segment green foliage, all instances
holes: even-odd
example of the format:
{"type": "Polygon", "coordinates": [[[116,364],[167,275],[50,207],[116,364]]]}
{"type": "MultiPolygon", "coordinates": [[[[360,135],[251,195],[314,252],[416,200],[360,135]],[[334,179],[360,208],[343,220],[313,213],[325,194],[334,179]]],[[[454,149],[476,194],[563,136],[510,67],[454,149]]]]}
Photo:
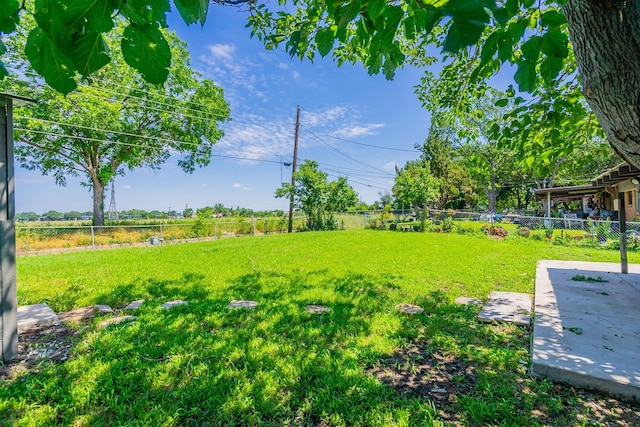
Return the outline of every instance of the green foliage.
{"type": "MultiPolygon", "coordinates": [[[[173,34],[162,29],[162,39],[137,39],[142,37],[133,26],[127,27],[119,23],[103,39],[91,41],[105,44],[106,49],[115,48],[120,38],[133,40],[137,43],[153,43],[160,49],[168,48],[172,51],[173,63],[163,79],[164,86],[153,85],[140,78],[125,62],[125,58],[116,51],[109,64],[91,72],[92,77],[82,80],[79,88],[65,96],[45,85],[39,84],[39,79],[29,67],[25,57],[11,54],[11,79],[0,80],[0,90],[37,99],[37,103],[16,109],[16,127],[27,130],[16,133],[17,141],[15,152],[17,161],[24,167],[54,176],[58,184],[65,185],[68,176],[84,177],[83,185],[93,189],[95,225],[101,225],[103,217],[103,194],[105,186],[117,176],[139,167],[159,168],[174,151],[180,154],[179,165],[188,173],[208,164],[211,158],[211,147],[224,135],[217,125],[229,118],[229,108],[224,100],[222,89],[191,70],[189,56],[184,44],[173,34]]],[[[15,54],[26,43],[27,54],[31,48],[22,31],[7,39],[15,54]]],[[[163,68],[152,58],[145,58],[146,62],[153,63],[154,72],[161,72],[163,68]]],[[[46,36],[43,30],[36,27],[29,37],[36,35],[46,36]]],[[[51,61],[43,57],[43,64],[51,65],[51,61]]],[[[38,45],[38,49],[46,49],[47,43],[38,45]]]]}
{"type": "Polygon", "coordinates": [[[281,187],[276,190],[275,196],[279,198],[289,198],[293,196],[294,206],[302,210],[307,218],[307,229],[312,231],[323,230],[333,230],[339,227],[333,215],[337,212],[345,212],[356,205],[358,201],[357,194],[344,177],[339,177],[336,181],[328,182],[328,175],[320,170],[317,162],[306,159],[295,174],[295,188],[284,182],[281,187]]]}
{"type": "Polygon", "coordinates": [[[416,209],[422,209],[427,207],[433,203],[438,197],[439,193],[439,183],[437,178],[431,174],[430,165],[420,160],[415,161],[408,161],[402,169],[396,169],[396,175],[392,191],[395,198],[402,202],[407,206],[416,209]]]}

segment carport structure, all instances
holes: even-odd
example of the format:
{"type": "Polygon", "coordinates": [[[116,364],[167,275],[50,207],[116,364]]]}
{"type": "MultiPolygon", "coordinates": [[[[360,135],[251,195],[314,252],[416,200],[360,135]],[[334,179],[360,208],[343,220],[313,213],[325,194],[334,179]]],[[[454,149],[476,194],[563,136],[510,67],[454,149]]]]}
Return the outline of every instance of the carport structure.
{"type": "Polygon", "coordinates": [[[621,270],[625,275],[628,271],[627,257],[626,224],[627,219],[640,216],[640,199],[639,195],[640,183],[640,169],[625,162],[604,172],[593,179],[589,185],[535,189],[536,199],[546,201],[546,216],[551,217],[550,208],[552,200],[556,202],[579,199],[597,195],[607,210],[618,213],[620,236],[621,270]]]}

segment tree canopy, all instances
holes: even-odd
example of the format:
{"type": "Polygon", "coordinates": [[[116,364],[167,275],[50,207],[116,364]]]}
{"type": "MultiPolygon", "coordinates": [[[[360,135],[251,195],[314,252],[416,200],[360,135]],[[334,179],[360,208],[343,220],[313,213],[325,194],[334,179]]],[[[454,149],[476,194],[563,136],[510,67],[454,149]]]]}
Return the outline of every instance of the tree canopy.
{"type": "MultiPolygon", "coordinates": [[[[81,79],[76,90],[65,96],[42,83],[40,78],[29,68],[27,60],[18,47],[28,42],[20,31],[5,41],[7,45],[14,46],[9,76],[0,82],[0,91],[15,93],[37,99],[38,103],[16,108],[15,121],[17,141],[15,151],[16,160],[24,167],[54,176],[57,184],[64,185],[69,176],[82,176],[93,197],[93,220],[96,225],[102,225],[104,218],[104,188],[116,176],[139,167],[158,168],[172,155],[179,156],[178,163],[183,170],[190,172],[211,162],[212,146],[224,135],[217,125],[229,119],[229,108],[224,99],[222,89],[209,80],[203,79],[190,68],[189,56],[184,44],[173,34],[165,30],[161,30],[172,52],[172,60],[164,85],[153,85],[144,79],[125,63],[124,57],[116,53],[112,61],[86,78],[81,79]]],[[[114,46],[126,30],[121,23],[104,38],[108,45],[114,46]]]]}
{"type": "MultiPolygon", "coordinates": [[[[446,61],[460,54],[472,60],[463,74],[470,81],[483,81],[494,75],[507,63],[515,67],[514,79],[521,91],[530,93],[545,87],[559,89],[562,82],[576,82],[573,86],[548,92],[548,103],[539,105],[554,110],[544,119],[556,126],[564,123],[576,104],[570,101],[580,87],[609,141],[622,157],[640,168],[640,110],[636,94],[640,92],[640,3],[623,1],[574,0],[341,0],[330,2],[318,0],[278,0],[277,4],[259,0],[245,2],[250,14],[248,25],[268,48],[283,46],[291,55],[310,59],[331,54],[338,63],[361,61],[371,73],[383,73],[391,79],[397,69],[408,63],[432,61],[429,47],[440,48],[446,61]],[[564,97],[569,104],[559,103],[564,97]],[[579,72],[580,83],[574,79],[579,72]]],[[[33,3],[16,0],[1,0],[3,16],[0,20],[0,33],[11,33],[21,24],[23,15],[31,13],[38,25],[30,31],[25,51],[33,67],[54,88],[67,94],[77,86],[77,75],[90,76],[110,61],[110,51],[103,35],[112,29],[117,16],[126,23],[119,47],[126,62],[152,83],[162,83],[167,79],[171,52],[162,32],[171,3],[166,0],[139,0],[123,3],[117,0],[64,2],[59,0],[38,0],[33,3]]],[[[173,4],[187,24],[204,23],[210,3],[200,0],[174,0],[173,4]]],[[[223,0],[219,3],[238,4],[245,0],[223,0]]],[[[0,62],[0,77],[8,73],[0,62]]],[[[526,123],[520,133],[528,138],[526,123]]],[[[0,43],[0,56],[8,47],[0,43]]],[[[523,151],[536,148],[523,145],[523,151]]]]}

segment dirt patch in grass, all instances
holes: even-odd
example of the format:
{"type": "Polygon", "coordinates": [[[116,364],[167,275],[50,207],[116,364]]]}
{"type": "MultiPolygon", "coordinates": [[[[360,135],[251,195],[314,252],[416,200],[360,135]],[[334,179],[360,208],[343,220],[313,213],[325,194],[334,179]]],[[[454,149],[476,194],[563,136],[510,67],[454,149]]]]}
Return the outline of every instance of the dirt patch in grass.
{"type": "Polygon", "coordinates": [[[459,395],[466,394],[474,388],[476,379],[475,368],[458,357],[444,354],[429,348],[426,344],[414,343],[398,349],[389,357],[381,360],[376,366],[369,370],[371,374],[375,375],[380,381],[391,386],[401,393],[415,395],[432,400],[443,418],[449,421],[459,421],[458,415],[453,411],[448,411],[457,401],[459,395]]]}
{"type": "MultiPolygon", "coordinates": [[[[382,382],[394,388],[397,392],[431,400],[439,411],[443,421],[457,425],[465,421],[457,411],[461,408],[455,406],[459,397],[473,393],[477,377],[476,370],[472,364],[454,356],[444,354],[429,347],[427,343],[412,343],[398,349],[390,356],[381,360],[372,368],[367,371],[382,382]]],[[[595,425],[633,427],[640,426],[640,402],[622,399],[602,392],[580,389],[559,383],[554,383],[550,392],[561,398],[563,408],[560,420],[558,414],[550,415],[544,406],[531,410],[529,415],[543,425],[562,425],[568,422],[571,425],[595,425]]],[[[530,384],[539,380],[526,376],[520,379],[516,388],[520,393],[531,393],[530,384]]],[[[514,408],[514,411],[522,412],[522,408],[514,408]]]]}
{"type": "Polygon", "coordinates": [[[0,361],[0,380],[11,379],[22,373],[32,373],[39,372],[43,363],[61,363],[67,360],[71,349],[73,345],[73,337],[79,331],[70,328],[64,325],[59,325],[40,329],[35,328],[19,334],[18,339],[18,357],[2,364],[0,361]]]}

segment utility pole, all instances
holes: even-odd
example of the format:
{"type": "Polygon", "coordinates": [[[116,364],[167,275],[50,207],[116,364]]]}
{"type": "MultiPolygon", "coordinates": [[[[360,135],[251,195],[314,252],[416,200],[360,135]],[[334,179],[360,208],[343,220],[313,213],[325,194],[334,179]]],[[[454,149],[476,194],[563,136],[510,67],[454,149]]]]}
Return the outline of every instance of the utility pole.
{"type": "Polygon", "coordinates": [[[288,233],[293,233],[293,220],[294,200],[295,180],[295,176],[297,164],[298,139],[299,137],[300,112],[300,108],[301,107],[297,106],[295,133],[294,148],[292,168],[291,187],[290,201],[289,212],[289,216],[288,233]]]}

